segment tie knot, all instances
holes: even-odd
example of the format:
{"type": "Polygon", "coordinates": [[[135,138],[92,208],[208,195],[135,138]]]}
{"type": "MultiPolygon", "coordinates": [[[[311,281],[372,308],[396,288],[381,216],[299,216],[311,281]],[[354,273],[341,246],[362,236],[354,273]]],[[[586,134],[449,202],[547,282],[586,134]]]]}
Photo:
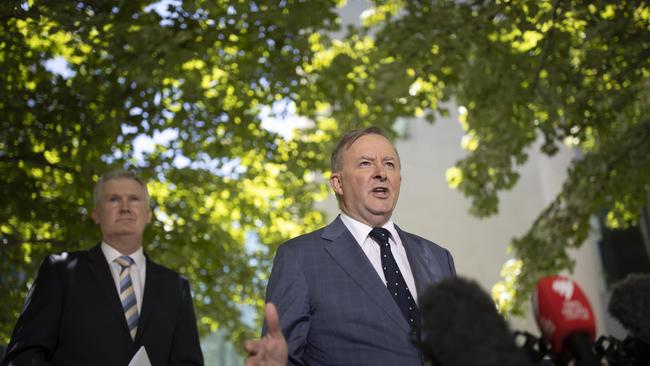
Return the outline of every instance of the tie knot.
{"type": "Polygon", "coordinates": [[[380,244],[384,244],[388,243],[390,237],[390,233],[387,229],[383,228],[373,228],[369,234],[376,242],[380,244]]]}
{"type": "Polygon", "coordinates": [[[116,258],[115,261],[117,263],[123,268],[121,269],[125,269],[129,267],[133,264],[134,264],[134,260],[129,256],[123,256],[116,258]]]}

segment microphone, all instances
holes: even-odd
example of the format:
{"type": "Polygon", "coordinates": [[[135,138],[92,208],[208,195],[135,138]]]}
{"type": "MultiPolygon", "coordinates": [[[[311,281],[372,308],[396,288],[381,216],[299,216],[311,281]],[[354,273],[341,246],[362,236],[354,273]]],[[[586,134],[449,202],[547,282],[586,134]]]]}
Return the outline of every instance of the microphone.
{"type": "Polygon", "coordinates": [[[548,357],[550,354],[550,345],[546,339],[542,337],[538,337],[526,331],[518,331],[518,330],[513,333],[516,345],[525,352],[529,361],[538,366],[550,364],[548,357]]]}
{"type": "Polygon", "coordinates": [[[612,292],[608,307],[610,314],[614,317],[629,331],[631,336],[639,338],[639,340],[650,345],[650,274],[630,274],[623,280],[615,284],[612,288],[612,292]]]}
{"type": "Polygon", "coordinates": [[[609,313],[620,322],[629,333],[626,339],[621,342],[612,337],[608,338],[610,347],[601,347],[607,351],[607,360],[612,365],[650,365],[650,274],[631,274],[613,286],[608,308],[609,313]]]}
{"type": "Polygon", "coordinates": [[[419,297],[419,309],[422,320],[422,342],[415,341],[427,360],[438,366],[516,366],[531,365],[523,351],[518,348],[504,319],[497,311],[495,304],[488,294],[475,282],[458,277],[448,278],[429,288],[419,297]]]}
{"type": "Polygon", "coordinates": [[[586,366],[599,365],[599,362],[592,349],[595,338],[595,321],[592,309],[586,297],[580,287],[572,280],[564,276],[554,275],[539,279],[533,294],[533,307],[537,323],[544,337],[548,339],[550,343],[555,362],[566,366],[573,358],[576,366],[586,366]]]}

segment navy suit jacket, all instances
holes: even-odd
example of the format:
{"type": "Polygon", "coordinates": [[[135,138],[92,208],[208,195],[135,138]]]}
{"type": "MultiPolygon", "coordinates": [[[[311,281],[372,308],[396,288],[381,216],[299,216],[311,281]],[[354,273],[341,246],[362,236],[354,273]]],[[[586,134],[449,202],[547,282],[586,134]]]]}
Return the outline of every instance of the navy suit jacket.
{"type": "MultiPolygon", "coordinates": [[[[357,242],[338,216],[331,224],[319,230],[290,240],[278,248],[267,289],[266,301],[274,303],[278,309],[281,326],[289,347],[289,365],[397,365],[401,366],[422,365],[422,355],[410,340],[410,327],[388,290],[357,242]]],[[[453,259],[447,250],[427,240],[396,228],[405,248],[418,293],[422,294],[428,286],[455,274],[453,259]]]]}
{"type": "Polygon", "coordinates": [[[146,280],[136,338],[131,338],[113,278],[103,252],[99,245],[89,250],[49,256],[43,262],[15,327],[2,365],[87,365],[126,366],[140,346],[144,345],[153,366],[172,365],[203,365],[190,289],[187,280],[175,272],[155,263],[147,257],[146,280]]]}

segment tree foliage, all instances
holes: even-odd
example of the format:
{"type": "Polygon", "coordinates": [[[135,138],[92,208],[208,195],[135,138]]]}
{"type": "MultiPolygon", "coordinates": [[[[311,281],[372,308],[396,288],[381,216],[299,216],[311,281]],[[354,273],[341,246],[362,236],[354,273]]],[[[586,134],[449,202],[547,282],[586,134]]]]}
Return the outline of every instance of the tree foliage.
{"type": "Polygon", "coordinates": [[[650,192],[650,7],[646,1],[530,1],[526,0],[476,1],[374,1],[375,7],[364,14],[364,27],[352,31],[348,39],[325,44],[309,66],[311,88],[297,97],[301,112],[311,116],[320,104],[325,104],[331,118],[341,123],[363,120],[381,124],[398,116],[414,116],[433,121],[437,113],[447,113],[442,102],[453,99],[461,108],[460,122],[466,133],[461,144],[469,153],[447,172],[448,183],[471,199],[471,213],[483,218],[498,212],[499,192],[512,188],[519,179],[518,169],[526,162],[535,141],[542,141],[541,152],[553,156],[563,143],[579,151],[579,157],[572,162],[562,189],[555,199],[537,218],[527,233],[513,240],[511,247],[518,261],[510,262],[504,267],[504,280],[493,289],[503,311],[520,314],[536,280],[542,276],[574,268],[568,250],[579,247],[586,238],[590,227],[589,219],[604,209],[608,210],[608,224],[620,228],[637,221],[650,192]]]}
{"type": "Polygon", "coordinates": [[[7,340],[40,260],[49,253],[90,247],[99,241],[98,228],[90,221],[91,187],[101,172],[115,166],[137,168],[149,181],[156,219],[146,234],[146,250],[154,259],[187,275],[192,283],[201,331],[224,327],[235,341],[250,335],[241,317],[242,305],[259,306],[274,247],[291,236],[322,226],[324,218],[312,205],[326,191],[319,174],[326,170],[327,154],[340,131],[371,124],[389,128],[398,117],[421,117],[432,122],[450,99],[465,108],[460,121],[467,134],[462,141],[469,154],[448,171],[448,182],[472,200],[472,213],[482,217],[497,213],[499,192],[512,188],[519,178],[517,170],[526,161],[533,142],[542,139],[542,152],[552,156],[563,142],[582,152],[572,164],[561,193],[539,216],[527,233],[511,243],[517,261],[498,290],[514,297],[500,305],[517,314],[537,277],[573,267],[566,250],[580,246],[587,234],[590,217],[606,207],[612,226],[634,223],[650,189],[650,129],[649,111],[650,7],[643,1],[374,1],[374,7],[364,13],[363,27],[350,27],[344,40],[327,36],[339,27],[334,0],[232,1],[4,1],[0,5],[0,162],[2,206],[0,210],[0,292],[0,340],[7,340]],[[315,124],[287,139],[261,126],[261,110],[292,104],[315,124]],[[159,142],[141,156],[135,148],[144,136],[159,142]],[[51,61],[65,60],[65,72],[52,72],[51,61]]]}
{"type": "Polygon", "coordinates": [[[237,340],[251,336],[242,320],[242,305],[259,306],[274,247],[288,238],[321,225],[324,217],[311,204],[325,193],[323,184],[310,172],[322,170],[327,159],[321,151],[328,146],[306,134],[303,139],[290,140],[261,127],[260,109],[273,106],[299,84],[298,66],[313,57],[308,40],[310,34],[337,28],[334,1],[233,2],[229,1],[166,1],[154,8],[151,1],[123,1],[3,1],[0,7],[0,164],[2,204],[0,210],[0,294],[0,341],[6,343],[42,257],[52,253],[91,247],[100,240],[99,231],[90,218],[93,183],[103,171],[116,166],[135,168],[148,180],[156,219],[145,235],[145,249],[156,260],[181,272],[191,280],[201,331],[223,327],[237,340]],[[135,149],[144,136],[154,140],[154,147],[140,156],[135,149]],[[64,60],[65,68],[51,69],[50,62],[64,60]]]}

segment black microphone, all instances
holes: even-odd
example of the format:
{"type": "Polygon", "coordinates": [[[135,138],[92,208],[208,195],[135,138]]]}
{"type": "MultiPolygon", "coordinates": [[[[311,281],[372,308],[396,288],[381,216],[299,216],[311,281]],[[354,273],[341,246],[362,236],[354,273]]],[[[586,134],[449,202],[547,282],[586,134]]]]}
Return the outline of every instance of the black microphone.
{"type": "Polygon", "coordinates": [[[599,349],[611,365],[632,366],[650,365],[650,274],[631,274],[613,286],[608,308],[609,313],[621,323],[628,332],[628,336],[621,342],[613,337],[601,337],[598,342],[599,349]]]}
{"type": "Polygon", "coordinates": [[[511,332],[503,317],[498,313],[494,302],[490,297],[476,282],[458,277],[452,277],[432,286],[419,296],[419,308],[422,320],[422,341],[417,343],[427,360],[438,366],[520,366],[531,365],[522,350],[517,347],[511,332]]]}
{"type": "Polygon", "coordinates": [[[527,356],[529,361],[538,366],[547,365],[553,365],[550,359],[551,355],[551,347],[548,341],[543,337],[538,337],[526,331],[520,331],[516,330],[513,334],[517,346],[523,350],[527,356]]]}
{"type": "Polygon", "coordinates": [[[612,288],[612,292],[608,307],[608,311],[614,317],[629,331],[631,336],[636,337],[641,341],[650,345],[650,274],[630,274],[623,280],[615,284],[612,288]]]}

